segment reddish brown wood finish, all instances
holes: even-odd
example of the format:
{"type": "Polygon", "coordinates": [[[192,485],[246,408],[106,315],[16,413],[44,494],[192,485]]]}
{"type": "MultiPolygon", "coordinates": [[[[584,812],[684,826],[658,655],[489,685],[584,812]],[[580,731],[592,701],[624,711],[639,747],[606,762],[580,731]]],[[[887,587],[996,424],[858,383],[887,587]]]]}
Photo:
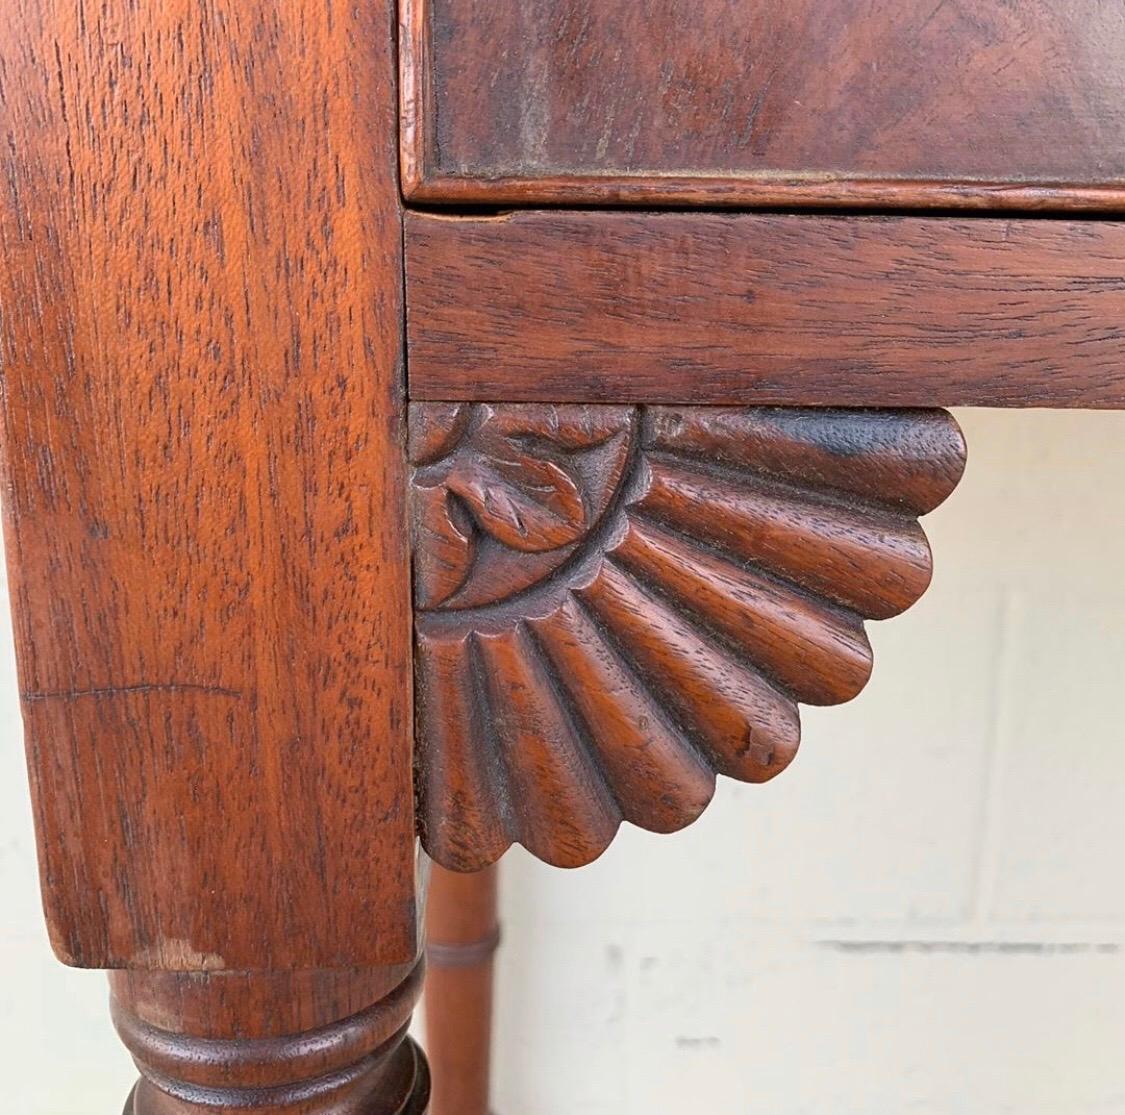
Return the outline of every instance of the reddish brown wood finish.
{"type": "Polygon", "coordinates": [[[439,202],[623,202],[637,204],[923,206],[1125,210],[1125,20],[1118,0],[951,0],[605,0],[564,4],[554,0],[402,0],[403,176],[411,198],[439,202]]]}
{"type": "Polygon", "coordinates": [[[497,869],[493,867],[471,874],[454,873],[434,864],[431,877],[426,917],[428,974],[425,989],[426,1049],[433,1071],[433,1097],[430,1115],[489,1115],[490,1057],[493,990],[493,957],[500,940],[497,907],[497,869]]]}
{"type": "Polygon", "coordinates": [[[48,915],[56,951],[69,964],[218,970],[401,963],[415,952],[409,607],[402,424],[401,224],[396,177],[392,2],[324,6],[321,0],[188,0],[90,5],[14,0],[0,30],[5,166],[0,244],[6,528],[22,696],[48,915]]]}
{"type": "MultiPolygon", "coordinates": [[[[423,1115],[429,1090],[424,1060],[403,1036],[418,989],[403,359],[403,220],[397,183],[392,0],[164,0],[160,3],[13,0],[0,33],[5,172],[0,217],[0,355],[6,527],[28,748],[51,938],[67,963],[134,968],[112,977],[115,1022],[143,1072],[129,1114],[423,1115]]],[[[516,839],[549,862],[574,866],[598,856],[623,820],[670,832],[704,809],[718,773],[761,782],[785,768],[798,744],[797,701],[832,703],[855,695],[872,666],[862,620],[900,612],[926,588],[931,558],[916,519],[953,490],[965,458],[957,429],[943,413],[666,408],[651,403],[1125,405],[1125,224],[570,213],[480,219],[410,218],[409,304],[416,407],[411,449],[415,508],[420,826],[433,856],[456,869],[486,865],[516,839]]],[[[403,125],[408,191],[423,200],[584,200],[1125,208],[1120,9],[1109,0],[927,5],[873,0],[863,20],[847,0],[608,0],[601,5],[515,0],[405,2],[403,125]]],[[[443,1115],[485,1106],[494,877],[457,881],[439,872],[434,902],[432,1037],[444,1076],[443,1115]]]]}
{"type": "Polygon", "coordinates": [[[574,867],[591,861],[608,846],[622,820],[665,833],[692,822],[710,801],[717,772],[755,783],[772,778],[793,759],[799,739],[798,702],[834,705],[859,693],[873,665],[862,620],[897,615],[925,592],[931,573],[929,548],[916,519],[949,496],[963,471],[965,447],[957,426],[945,412],[438,404],[411,406],[411,458],[414,464],[419,802],[423,842],[437,863],[468,872],[495,861],[514,840],[551,864],[574,867]]]}
{"type": "Polygon", "coordinates": [[[771,403],[846,406],[1124,406],[1125,392],[1125,223],[763,215],[528,212],[490,219],[445,219],[415,214],[407,219],[408,333],[411,398],[565,402],[771,403]]]}
{"type": "Polygon", "coordinates": [[[217,1111],[242,1111],[272,1115],[425,1115],[429,1082],[425,1061],[404,1033],[421,985],[421,966],[404,965],[379,969],[258,974],[121,972],[111,975],[114,1022],[143,1075],[127,1106],[125,1115],[212,1115],[217,1111]]]}

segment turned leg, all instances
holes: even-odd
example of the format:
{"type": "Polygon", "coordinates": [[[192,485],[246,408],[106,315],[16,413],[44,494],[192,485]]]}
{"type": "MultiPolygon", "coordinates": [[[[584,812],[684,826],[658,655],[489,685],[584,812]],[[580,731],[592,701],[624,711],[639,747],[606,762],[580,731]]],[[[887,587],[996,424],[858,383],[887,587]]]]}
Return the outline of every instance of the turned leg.
{"type": "Polygon", "coordinates": [[[430,1087],[425,1059],[405,1032],[421,986],[421,964],[351,971],[305,971],[286,973],[227,973],[115,972],[110,976],[114,1022],[142,1075],[126,1106],[124,1115],[210,1115],[231,1110],[272,1115],[425,1115],[430,1087]]]}
{"type": "Polygon", "coordinates": [[[434,1067],[434,1091],[432,1115],[487,1115],[489,1107],[489,1085],[493,958],[499,939],[497,912],[497,870],[495,866],[473,874],[456,873],[434,865],[430,889],[426,923],[428,975],[425,990],[426,1034],[427,1052],[434,1067]]]}

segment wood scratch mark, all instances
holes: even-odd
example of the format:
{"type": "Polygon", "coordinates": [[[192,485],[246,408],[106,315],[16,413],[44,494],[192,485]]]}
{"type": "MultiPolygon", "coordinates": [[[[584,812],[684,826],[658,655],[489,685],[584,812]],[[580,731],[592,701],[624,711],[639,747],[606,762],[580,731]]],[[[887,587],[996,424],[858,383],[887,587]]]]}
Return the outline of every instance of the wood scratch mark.
{"type": "Polygon", "coordinates": [[[127,686],[113,686],[97,688],[48,691],[21,692],[21,699],[26,702],[38,702],[52,700],[76,700],[84,698],[98,698],[137,694],[168,692],[194,692],[231,699],[241,699],[242,695],[240,691],[219,686],[191,683],[143,683],[127,686]]]}
{"type": "Polygon", "coordinates": [[[939,0],[939,2],[919,27],[917,34],[920,37],[922,33],[926,30],[935,19],[946,6],[948,0],[939,0]]]}

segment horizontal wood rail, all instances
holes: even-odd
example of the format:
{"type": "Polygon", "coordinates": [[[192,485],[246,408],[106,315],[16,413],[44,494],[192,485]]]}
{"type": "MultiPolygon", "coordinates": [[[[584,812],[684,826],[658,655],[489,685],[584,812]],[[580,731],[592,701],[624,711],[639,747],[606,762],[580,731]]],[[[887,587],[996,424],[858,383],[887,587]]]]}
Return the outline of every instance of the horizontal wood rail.
{"type": "Polygon", "coordinates": [[[527,211],[487,219],[410,214],[406,226],[410,392],[413,399],[637,403],[674,402],[855,406],[1003,406],[1112,407],[1125,405],[1125,223],[1107,221],[795,216],[760,214],[527,211]]]}

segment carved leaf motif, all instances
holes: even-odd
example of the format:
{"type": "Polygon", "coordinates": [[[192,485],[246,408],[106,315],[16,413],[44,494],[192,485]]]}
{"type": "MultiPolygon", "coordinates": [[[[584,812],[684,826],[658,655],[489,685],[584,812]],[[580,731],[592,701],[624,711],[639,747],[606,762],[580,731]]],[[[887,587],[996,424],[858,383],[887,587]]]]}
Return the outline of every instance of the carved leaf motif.
{"type": "Polygon", "coordinates": [[[454,507],[465,506],[477,558],[463,584],[417,615],[418,762],[421,834],[432,857],[449,867],[471,871],[492,862],[514,841],[551,863],[574,867],[600,855],[623,819],[660,832],[683,827],[706,807],[718,773],[753,782],[771,779],[793,759],[800,738],[798,703],[832,704],[850,699],[864,687],[873,664],[863,620],[893,616],[917,600],[930,582],[930,550],[916,519],[950,495],[964,467],[964,443],[954,421],[942,411],[805,411],[780,408],[649,408],[631,416],[620,408],[496,406],[475,415],[440,482],[428,465],[416,473],[419,567],[441,564],[450,585],[466,567],[444,552],[457,545],[454,507]],[[500,505],[484,481],[501,483],[509,503],[500,505]],[[434,527],[434,507],[445,507],[449,529],[434,527]]]}
{"type": "Polygon", "coordinates": [[[416,488],[414,495],[415,542],[414,571],[417,597],[425,601],[442,602],[453,596],[463,586],[471,571],[473,554],[472,529],[467,517],[453,501],[448,491],[440,487],[416,488]]]}
{"type": "Polygon", "coordinates": [[[519,453],[513,445],[511,457],[501,457],[474,450],[460,454],[447,479],[448,488],[463,499],[482,528],[496,540],[513,549],[531,553],[553,550],[577,540],[586,530],[586,512],[578,485],[570,475],[554,462],[519,453]]]}
{"type": "Polygon", "coordinates": [[[431,465],[453,452],[464,435],[472,416],[471,404],[457,403],[431,403],[423,407],[413,409],[410,414],[409,425],[409,453],[411,462],[417,466],[431,465]]]}
{"type": "Polygon", "coordinates": [[[412,407],[410,448],[419,503],[416,513],[416,601],[423,609],[444,606],[472,607],[520,590],[546,577],[562,564],[597,522],[623,476],[628,447],[629,409],[610,407],[501,407],[436,403],[412,407]]]}

